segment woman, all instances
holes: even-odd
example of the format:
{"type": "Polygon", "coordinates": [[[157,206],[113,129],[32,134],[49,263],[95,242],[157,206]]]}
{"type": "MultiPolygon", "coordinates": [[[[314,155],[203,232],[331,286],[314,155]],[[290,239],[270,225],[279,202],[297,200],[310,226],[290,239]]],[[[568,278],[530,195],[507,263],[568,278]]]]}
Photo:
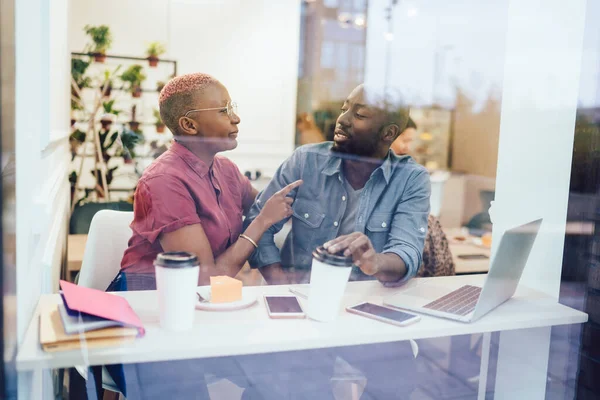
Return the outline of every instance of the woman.
{"type": "Polygon", "coordinates": [[[237,275],[264,232],[273,224],[292,215],[292,199],[285,196],[303,182],[294,182],[272,197],[264,205],[259,217],[242,233],[242,216],[254,202],[257,192],[231,161],[216,154],[237,147],[239,117],[227,90],[219,81],[207,74],[196,73],[173,78],[160,92],[159,103],[161,117],[174,136],[174,144],[148,168],[140,179],[134,197],[134,219],[131,225],[133,233],[121,264],[121,271],[108,290],[155,289],[153,261],[158,253],[169,251],[188,251],[198,255],[201,270],[198,284],[206,284],[211,275],[237,275]]]}
{"type": "MultiPolygon", "coordinates": [[[[455,267],[446,236],[438,219],[432,215],[428,215],[428,231],[425,240],[423,252],[423,262],[416,274],[420,277],[429,277],[455,275],[455,267]]],[[[390,148],[398,155],[405,155],[410,153],[410,149],[417,127],[415,123],[410,117],[407,126],[394,142],[390,148]]]]}
{"type": "Polygon", "coordinates": [[[297,131],[299,132],[298,144],[302,145],[314,143],[319,143],[325,141],[325,137],[316,124],[313,118],[307,113],[303,113],[298,116],[296,122],[297,131]]]}
{"type": "MultiPolygon", "coordinates": [[[[153,262],[159,252],[186,251],[197,255],[200,265],[199,285],[208,284],[210,276],[217,275],[235,276],[242,267],[265,231],[273,224],[292,215],[292,198],[286,196],[303,182],[295,181],[271,197],[262,207],[259,218],[252,222],[242,234],[242,216],[254,202],[257,192],[231,161],[216,154],[237,147],[239,117],[227,90],[219,81],[207,74],[197,73],[177,77],[168,82],[159,95],[160,116],[175,137],[171,147],[148,167],[140,179],[134,197],[134,219],[131,225],[133,233],[121,264],[121,270],[107,291],[144,290],[156,289],[153,262]]],[[[209,362],[198,360],[175,362],[126,365],[130,389],[144,398],[162,398],[161,389],[180,390],[172,398],[191,396],[208,399],[203,373],[231,372],[236,364],[227,358],[209,362]],[[159,370],[164,381],[155,382],[152,377],[159,370]],[[152,383],[139,384],[148,377],[152,383]],[[181,383],[173,387],[163,382],[181,383]]],[[[121,391],[127,393],[122,365],[111,365],[107,370],[121,391]]],[[[239,386],[251,386],[243,378],[238,377],[239,386]]]]}

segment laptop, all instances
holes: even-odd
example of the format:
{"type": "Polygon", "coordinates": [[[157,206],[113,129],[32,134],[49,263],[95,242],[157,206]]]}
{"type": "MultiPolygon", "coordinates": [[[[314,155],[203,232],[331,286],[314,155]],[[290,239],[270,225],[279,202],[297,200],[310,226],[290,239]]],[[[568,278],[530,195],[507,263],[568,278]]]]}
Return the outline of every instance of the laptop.
{"type": "Polygon", "coordinates": [[[517,287],[543,219],[539,219],[506,231],[502,237],[496,252],[491,262],[489,271],[483,287],[456,283],[455,287],[449,287],[446,283],[443,287],[438,279],[417,280],[416,284],[405,290],[384,300],[385,305],[464,322],[474,322],[512,297],[517,287]]]}

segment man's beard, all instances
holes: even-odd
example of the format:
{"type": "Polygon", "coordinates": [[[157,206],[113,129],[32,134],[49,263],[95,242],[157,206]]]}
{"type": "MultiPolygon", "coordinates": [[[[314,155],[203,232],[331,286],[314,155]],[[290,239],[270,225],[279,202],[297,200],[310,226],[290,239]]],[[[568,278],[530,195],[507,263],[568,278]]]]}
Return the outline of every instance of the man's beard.
{"type": "Polygon", "coordinates": [[[332,151],[343,154],[352,155],[359,157],[374,157],[378,152],[378,147],[382,132],[380,131],[373,137],[371,141],[367,142],[358,142],[352,138],[346,141],[339,144],[335,140],[332,147],[332,151]]]}

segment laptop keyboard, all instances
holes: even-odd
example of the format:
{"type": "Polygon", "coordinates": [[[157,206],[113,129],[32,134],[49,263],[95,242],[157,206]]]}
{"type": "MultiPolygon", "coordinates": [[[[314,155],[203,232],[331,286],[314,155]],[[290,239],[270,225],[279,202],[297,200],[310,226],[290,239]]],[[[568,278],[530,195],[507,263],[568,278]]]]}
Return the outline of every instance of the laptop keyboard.
{"type": "Polygon", "coordinates": [[[464,316],[473,311],[476,305],[481,291],[480,287],[465,285],[458,289],[424,306],[424,307],[429,309],[461,316],[464,316]]]}

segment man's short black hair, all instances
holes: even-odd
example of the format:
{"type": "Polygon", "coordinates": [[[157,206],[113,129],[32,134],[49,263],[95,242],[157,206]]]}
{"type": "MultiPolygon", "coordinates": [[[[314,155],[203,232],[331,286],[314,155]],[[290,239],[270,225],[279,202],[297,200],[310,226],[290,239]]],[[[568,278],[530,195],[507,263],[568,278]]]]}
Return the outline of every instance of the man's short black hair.
{"type": "Polygon", "coordinates": [[[413,119],[409,117],[407,123],[406,128],[403,130],[409,129],[407,128],[412,128],[416,130],[417,128],[417,126],[413,119]]]}

